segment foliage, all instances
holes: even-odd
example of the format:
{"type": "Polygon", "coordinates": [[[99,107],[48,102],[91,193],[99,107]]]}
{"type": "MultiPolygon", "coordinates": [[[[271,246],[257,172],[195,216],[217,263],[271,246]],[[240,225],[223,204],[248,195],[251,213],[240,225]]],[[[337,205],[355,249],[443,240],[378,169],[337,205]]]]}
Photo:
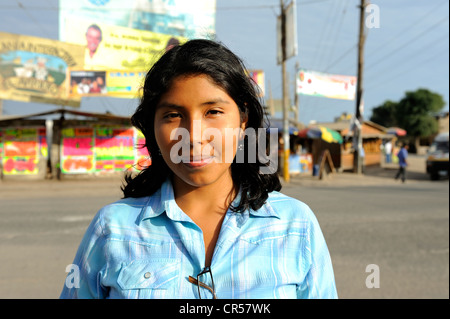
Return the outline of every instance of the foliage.
{"type": "Polygon", "coordinates": [[[392,127],[397,125],[397,122],[395,116],[397,103],[387,100],[389,101],[386,101],[381,105],[377,107],[372,110],[372,115],[370,119],[371,121],[386,127],[392,127]]]}
{"type": "Polygon", "coordinates": [[[406,92],[404,97],[398,102],[387,101],[372,110],[372,115],[370,120],[386,127],[391,127],[396,126],[405,129],[411,137],[429,136],[438,132],[438,124],[435,115],[444,107],[445,103],[441,95],[430,91],[426,89],[419,89],[415,91],[406,92]]]}

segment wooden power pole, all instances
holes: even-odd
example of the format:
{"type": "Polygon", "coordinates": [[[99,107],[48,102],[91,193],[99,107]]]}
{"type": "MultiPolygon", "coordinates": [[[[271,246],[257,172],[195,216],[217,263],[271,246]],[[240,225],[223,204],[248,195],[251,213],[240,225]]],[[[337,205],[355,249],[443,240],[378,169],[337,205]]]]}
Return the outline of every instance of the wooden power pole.
{"type": "Polygon", "coordinates": [[[282,86],[283,94],[282,92],[283,120],[283,176],[285,181],[290,182],[289,165],[290,148],[289,125],[289,111],[287,87],[286,68],[286,40],[286,13],[284,5],[283,0],[280,0],[281,16],[281,45],[282,57],[281,61],[282,69],[282,86]]]}
{"type": "Polygon", "coordinates": [[[353,137],[356,140],[354,144],[355,148],[354,159],[354,172],[358,174],[362,174],[362,161],[365,159],[361,157],[362,141],[362,132],[363,118],[361,110],[362,106],[363,94],[363,79],[364,57],[365,31],[364,25],[365,21],[365,16],[366,0],[361,0],[360,9],[359,33],[358,54],[358,67],[356,95],[356,100],[355,125],[353,137]]]}

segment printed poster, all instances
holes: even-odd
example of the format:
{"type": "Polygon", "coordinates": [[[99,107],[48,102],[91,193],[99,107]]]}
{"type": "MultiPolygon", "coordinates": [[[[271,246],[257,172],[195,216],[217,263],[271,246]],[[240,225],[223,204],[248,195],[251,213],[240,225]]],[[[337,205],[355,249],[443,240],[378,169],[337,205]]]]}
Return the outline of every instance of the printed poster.
{"type": "Polygon", "coordinates": [[[260,70],[249,70],[247,71],[250,77],[258,87],[259,89],[260,97],[264,97],[265,95],[265,75],[264,71],[260,70]]]}
{"type": "Polygon", "coordinates": [[[89,173],[94,172],[95,167],[94,164],[94,146],[93,142],[94,130],[91,128],[67,128],[62,130],[61,153],[61,172],[65,174],[70,174],[89,173]]]}
{"type": "Polygon", "coordinates": [[[127,127],[98,127],[94,128],[84,127],[71,128],[63,129],[62,133],[61,150],[61,171],[65,174],[78,174],[101,173],[116,172],[130,170],[140,170],[152,164],[146,149],[139,147],[145,143],[145,139],[138,132],[135,128],[127,127]]]}
{"type": "Polygon", "coordinates": [[[67,72],[68,68],[84,68],[84,50],[83,46],[42,38],[0,32],[0,99],[30,102],[46,103],[76,107],[80,107],[80,99],[68,99],[67,89],[68,85],[67,72]]]}
{"type": "Polygon", "coordinates": [[[115,70],[138,71],[147,72],[163,53],[171,47],[171,43],[175,41],[179,43],[185,42],[186,38],[173,36],[149,31],[145,31],[107,24],[75,17],[72,17],[70,22],[78,27],[65,29],[64,38],[68,42],[80,45],[84,47],[84,70],[97,70],[102,71],[115,70]]]}
{"type": "Polygon", "coordinates": [[[92,21],[95,23],[119,26],[132,29],[136,29],[179,37],[192,38],[211,38],[215,33],[216,0],[130,0],[126,1],[120,0],[59,0],[59,31],[61,41],[71,41],[66,36],[67,29],[74,28],[76,18],[81,18],[92,21]]]}
{"type": "Polygon", "coordinates": [[[1,137],[3,148],[1,156],[3,171],[3,175],[36,175],[38,171],[39,152],[40,148],[39,143],[39,129],[35,128],[8,128],[1,130],[1,137]]]}
{"type": "Polygon", "coordinates": [[[356,95],[356,85],[357,80],[356,76],[336,75],[323,73],[301,69],[297,73],[296,81],[297,89],[297,94],[301,94],[314,96],[348,100],[354,100],[356,95]]]}
{"type": "Polygon", "coordinates": [[[134,132],[133,128],[96,128],[95,143],[95,155],[96,171],[102,172],[109,171],[124,171],[132,167],[135,163],[134,138],[134,132]]]}
{"type": "Polygon", "coordinates": [[[146,72],[117,70],[113,71],[94,71],[72,70],[69,72],[70,78],[69,97],[81,98],[83,96],[104,96],[126,98],[135,98],[139,97],[140,91],[146,76],[146,72]]]}

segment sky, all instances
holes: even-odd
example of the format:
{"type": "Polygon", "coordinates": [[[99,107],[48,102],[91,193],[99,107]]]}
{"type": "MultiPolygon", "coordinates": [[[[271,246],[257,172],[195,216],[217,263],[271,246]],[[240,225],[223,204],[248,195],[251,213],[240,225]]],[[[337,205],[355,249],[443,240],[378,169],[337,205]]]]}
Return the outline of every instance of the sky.
{"type": "MultiPolygon", "coordinates": [[[[388,100],[399,101],[409,91],[425,88],[442,96],[446,104],[443,111],[449,111],[449,0],[372,0],[371,3],[379,9],[379,25],[371,28],[366,28],[366,40],[364,49],[363,92],[364,107],[363,116],[369,120],[373,109],[388,100]]],[[[335,74],[357,76],[357,48],[359,32],[359,0],[297,0],[297,29],[298,55],[288,59],[286,64],[291,102],[294,102],[296,66],[313,71],[335,74]]],[[[216,13],[216,39],[223,43],[242,59],[248,68],[265,71],[266,102],[271,91],[273,99],[282,99],[282,72],[276,58],[277,47],[276,21],[280,11],[280,0],[217,0],[216,13]]],[[[0,31],[54,39],[58,39],[58,0],[0,0],[0,31]]],[[[356,101],[299,95],[299,121],[305,124],[312,122],[331,122],[343,113],[354,114],[356,107],[356,101]]],[[[123,115],[131,115],[139,102],[130,99],[87,97],[83,99],[79,111],[108,112],[123,115]]],[[[28,103],[5,100],[3,106],[3,115],[26,114],[56,109],[58,105],[28,103]]]]}

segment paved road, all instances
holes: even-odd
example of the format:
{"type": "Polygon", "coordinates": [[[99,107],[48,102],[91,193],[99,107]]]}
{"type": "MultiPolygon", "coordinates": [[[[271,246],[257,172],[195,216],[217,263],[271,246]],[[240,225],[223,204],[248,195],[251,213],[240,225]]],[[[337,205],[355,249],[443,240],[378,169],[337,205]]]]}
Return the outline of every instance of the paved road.
{"type": "MultiPolygon", "coordinates": [[[[449,180],[430,182],[424,171],[424,157],[413,157],[408,180],[405,184],[392,180],[396,170],[379,168],[367,169],[363,177],[347,173],[334,174],[320,181],[310,176],[294,176],[289,184],[284,185],[283,192],[304,201],[311,206],[318,218],[327,241],[333,262],[340,298],[449,298],[449,180]],[[373,269],[366,273],[367,265],[375,265],[379,271],[379,288],[366,288],[366,278],[376,274],[373,269]]],[[[101,206],[120,198],[120,180],[115,178],[93,180],[22,182],[0,182],[0,298],[57,298],[64,282],[66,266],[71,263],[80,240],[90,220],[101,206]]]]}

